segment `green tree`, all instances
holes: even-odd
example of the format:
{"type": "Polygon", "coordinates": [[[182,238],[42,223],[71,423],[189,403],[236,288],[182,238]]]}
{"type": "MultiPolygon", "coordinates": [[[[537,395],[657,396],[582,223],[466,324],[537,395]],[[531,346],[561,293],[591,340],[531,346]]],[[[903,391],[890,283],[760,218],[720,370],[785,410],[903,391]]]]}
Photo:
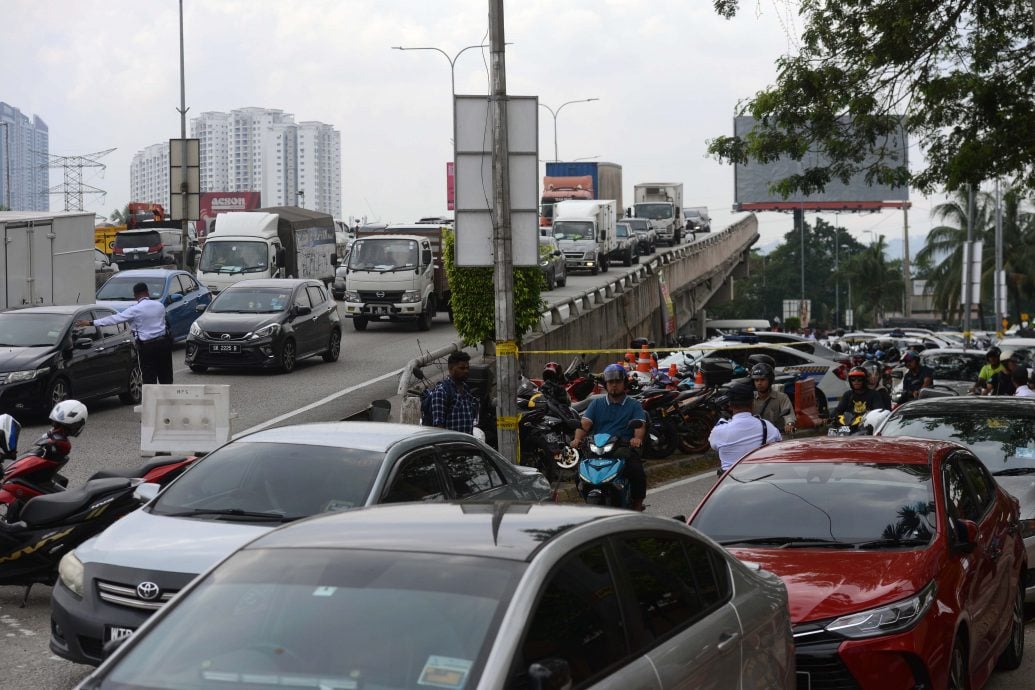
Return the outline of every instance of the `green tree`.
{"type": "Polygon", "coordinates": [[[130,217],[129,207],[127,203],[122,209],[117,209],[113,210],[109,217],[110,220],[119,225],[124,225],[128,224],[128,220],[130,217]]]}
{"type": "Polygon", "coordinates": [[[888,311],[902,310],[904,294],[904,284],[901,260],[888,261],[886,257],[886,245],[884,236],[880,235],[877,240],[862,251],[851,256],[845,266],[845,275],[851,281],[853,288],[853,309],[859,315],[858,320],[865,325],[877,325],[882,323],[888,311]]]}
{"type": "MultiPolygon", "coordinates": [[[[798,53],[779,58],[776,82],[737,107],[740,114],[750,114],[761,124],[747,138],[721,136],[709,142],[709,152],[729,162],[770,161],[786,156],[800,162],[809,151],[824,151],[830,164],[809,166],[800,174],[773,182],[773,189],[782,194],[818,192],[835,178],[846,182],[853,174],[864,173],[869,181],[899,185],[909,184],[927,193],[943,187],[951,192],[989,179],[1008,178],[1013,186],[1035,190],[1035,35],[1032,30],[1035,8],[1031,2],[996,0],[799,0],[803,29],[798,53]],[[914,172],[882,144],[902,127],[919,143],[927,166],[914,172]],[[879,155],[867,166],[866,155],[875,149],[879,155]]],[[[729,19],[739,11],[739,0],[712,0],[717,13],[729,19]]]]}

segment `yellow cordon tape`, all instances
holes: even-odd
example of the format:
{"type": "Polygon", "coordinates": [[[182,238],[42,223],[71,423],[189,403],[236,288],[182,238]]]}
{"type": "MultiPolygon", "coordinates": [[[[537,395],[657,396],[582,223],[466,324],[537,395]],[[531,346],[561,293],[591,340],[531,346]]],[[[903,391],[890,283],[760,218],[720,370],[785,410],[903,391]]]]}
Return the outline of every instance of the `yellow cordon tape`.
{"type": "Polygon", "coordinates": [[[506,417],[497,417],[497,429],[502,430],[516,430],[518,427],[519,416],[508,416],[506,417]]]}
{"type": "MultiPolygon", "coordinates": [[[[528,355],[535,354],[561,354],[578,355],[601,354],[614,354],[639,353],[639,349],[630,347],[621,349],[589,349],[567,350],[521,350],[520,354],[528,355]]],[[[672,347],[656,346],[650,351],[677,352],[682,352],[686,350],[727,350],[742,349],[764,345],[782,345],[782,343],[765,343],[761,342],[755,343],[746,343],[739,345],[709,346],[703,343],[686,347],[672,347]]]]}
{"type": "Polygon", "coordinates": [[[496,350],[497,356],[506,356],[517,357],[519,350],[516,341],[510,340],[506,341],[496,341],[496,350]]]}

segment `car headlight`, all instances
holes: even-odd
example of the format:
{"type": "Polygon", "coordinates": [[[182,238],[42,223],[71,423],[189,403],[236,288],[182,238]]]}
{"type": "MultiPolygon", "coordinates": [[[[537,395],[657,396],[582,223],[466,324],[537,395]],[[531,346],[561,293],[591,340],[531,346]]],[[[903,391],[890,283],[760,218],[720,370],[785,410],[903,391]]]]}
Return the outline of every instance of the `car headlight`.
{"type": "Polygon", "coordinates": [[[350,291],[346,290],[344,293],[344,301],[349,302],[360,302],[361,300],[358,292],[354,291],[350,291]]]}
{"type": "Polygon", "coordinates": [[[841,617],[828,624],[825,629],[849,638],[856,639],[880,636],[902,632],[914,626],[929,610],[937,592],[935,582],[933,580],[918,593],[906,599],[881,607],[841,617]]]}
{"type": "Polygon", "coordinates": [[[29,381],[33,380],[46,371],[45,369],[36,369],[32,370],[28,370],[9,372],[7,375],[7,382],[9,383],[29,381]]]}
{"type": "Polygon", "coordinates": [[[251,339],[257,339],[270,337],[278,333],[281,327],[277,322],[258,329],[251,333],[249,337],[251,339]]]}
{"type": "Polygon", "coordinates": [[[191,324],[189,331],[189,336],[202,337],[202,330],[196,321],[191,324]]]}
{"type": "Polygon", "coordinates": [[[83,584],[84,574],[84,568],[82,563],[77,557],[74,552],[69,552],[59,561],[58,572],[61,581],[65,586],[79,597],[83,596],[84,588],[83,584]]]}
{"type": "Polygon", "coordinates": [[[420,291],[414,290],[406,290],[402,295],[400,301],[404,303],[415,303],[421,301],[421,295],[420,291]]]}

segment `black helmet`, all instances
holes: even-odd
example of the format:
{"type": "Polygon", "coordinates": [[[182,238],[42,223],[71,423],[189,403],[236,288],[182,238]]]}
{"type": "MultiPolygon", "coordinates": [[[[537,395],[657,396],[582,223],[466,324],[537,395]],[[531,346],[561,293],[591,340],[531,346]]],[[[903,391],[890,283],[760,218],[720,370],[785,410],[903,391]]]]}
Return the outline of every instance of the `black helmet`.
{"type": "Polygon", "coordinates": [[[766,364],[775,371],[776,364],[774,358],[768,354],[756,353],[748,356],[747,360],[751,365],[760,364],[766,364]]]}
{"type": "Polygon", "coordinates": [[[542,374],[543,381],[561,382],[563,378],[561,368],[559,364],[555,362],[548,362],[544,367],[542,374]]]}
{"type": "Polygon", "coordinates": [[[848,373],[847,378],[850,384],[853,379],[860,379],[866,386],[867,382],[868,372],[861,366],[853,366],[848,373]]]}
{"type": "Polygon", "coordinates": [[[753,380],[760,379],[767,379],[771,384],[775,378],[775,373],[773,367],[766,363],[758,363],[753,366],[750,371],[750,376],[753,380]]]}
{"type": "Polygon", "coordinates": [[[985,354],[986,359],[994,357],[1001,357],[1001,350],[997,347],[991,347],[985,354]]]}

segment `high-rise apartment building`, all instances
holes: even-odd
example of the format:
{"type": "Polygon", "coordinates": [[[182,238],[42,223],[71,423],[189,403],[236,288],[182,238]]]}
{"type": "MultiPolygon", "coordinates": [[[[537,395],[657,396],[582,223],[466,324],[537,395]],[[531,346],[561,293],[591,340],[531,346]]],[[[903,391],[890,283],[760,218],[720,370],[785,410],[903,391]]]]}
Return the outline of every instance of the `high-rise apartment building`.
{"type": "Polygon", "coordinates": [[[169,170],[170,166],[169,151],[169,142],[164,142],[149,146],[135,154],[131,163],[130,180],[131,192],[130,201],[137,202],[157,203],[168,209],[170,202],[170,191],[169,170]]]}
{"type": "Polygon", "coordinates": [[[49,128],[38,115],[30,118],[18,109],[4,102],[0,102],[0,204],[19,211],[49,211],[49,128]]]}
{"type": "Polygon", "coordinates": [[[191,137],[199,139],[201,183],[201,191],[230,191],[228,162],[230,117],[227,113],[215,112],[206,112],[191,120],[191,137]]]}

